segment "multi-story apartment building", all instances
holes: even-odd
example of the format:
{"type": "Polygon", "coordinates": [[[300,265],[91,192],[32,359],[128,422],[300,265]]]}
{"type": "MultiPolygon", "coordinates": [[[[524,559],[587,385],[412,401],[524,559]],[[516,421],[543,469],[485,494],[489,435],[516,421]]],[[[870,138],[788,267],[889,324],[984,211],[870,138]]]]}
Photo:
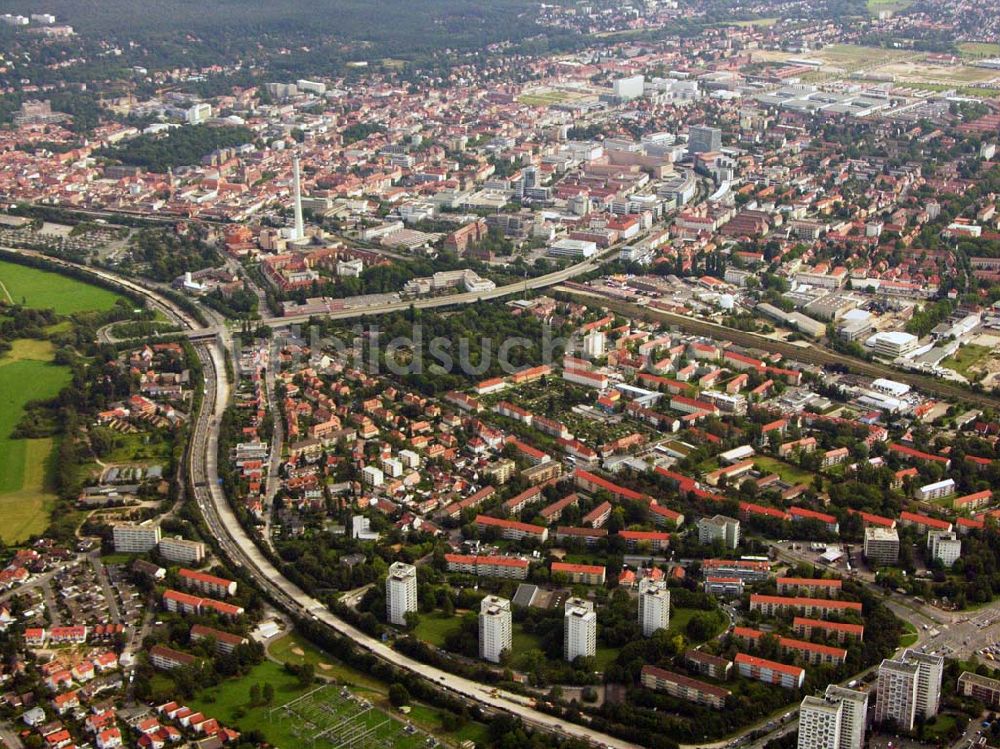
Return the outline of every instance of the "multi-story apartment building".
{"type": "Polygon", "coordinates": [[[117,523],[113,527],[113,539],[115,551],[119,553],[146,553],[157,547],[161,539],[161,530],[158,524],[117,523]]]}
{"type": "Polygon", "coordinates": [[[479,618],[479,655],[481,659],[499,664],[502,652],[512,650],[512,625],[511,604],[509,600],[495,595],[488,595],[481,602],[479,618]]]}
{"type": "Polygon", "coordinates": [[[698,523],[699,543],[706,544],[720,541],[726,549],[734,549],[738,547],[740,536],[740,521],[724,515],[716,515],[710,518],[702,518],[698,523]]]}
{"type": "Polygon", "coordinates": [[[778,593],[782,595],[803,593],[812,597],[820,597],[837,598],[842,588],[842,580],[827,578],[806,578],[778,577],[776,580],[778,593]]]}
{"type": "Polygon", "coordinates": [[[965,671],[960,676],[957,683],[957,691],[960,695],[973,698],[981,702],[989,708],[994,709],[1000,707],[1000,680],[982,676],[972,672],[965,671]]]}
{"type": "Polygon", "coordinates": [[[566,601],[564,607],[564,658],[570,663],[580,656],[593,657],[596,653],[596,615],[592,602],[573,597],[566,601]]]}
{"type": "Polygon", "coordinates": [[[862,608],[862,603],[827,599],[805,598],[799,597],[793,598],[760,594],[752,594],[750,600],[750,611],[759,610],[765,616],[773,616],[789,610],[797,614],[807,616],[825,616],[831,613],[842,614],[851,611],[855,611],[860,615],[862,608]]]}
{"type": "Polygon", "coordinates": [[[446,554],[445,558],[448,572],[460,572],[477,576],[522,580],[526,579],[530,564],[528,560],[514,557],[474,555],[446,554]]]}
{"type": "Polygon", "coordinates": [[[205,546],[202,542],[186,540],[179,537],[167,537],[160,540],[158,547],[159,554],[165,559],[172,562],[192,564],[198,564],[203,561],[205,554],[205,546]]]}
{"type": "Polygon", "coordinates": [[[406,613],[417,611],[417,587],[416,566],[399,562],[395,562],[390,567],[386,582],[386,595],[387,617],[390,623],[400,626],[406,625],[406,613]]]}
{"type": "Polygon", "coordinates": [[[726,700],[730,695],[730,691],[692,678],[653,666],[644,665],[641,672],[641,683],[648,689],[664,691],[674,697],[710,707],[719,710],[723,708],[726,700]]]}
{"type": "Polygon", "coordinates": [[[843,704],[839,702],[830,702],[823,698],[815,696],[806,696],[800,704],[798,742],[797,749],[839,749],[841,738],[841,727],[843,715],[843,704]]]}
{"type": "Polygon", "coordinates": [[[876,697],[874,720],[877,724],[892,722],[898,729],[909,731],[913,728],[916,710],[919,668],[917,664],[898,660],[884,659],[879,668],[876,687],[876,697]]]}
{"type": "Polygon", "coordinates": [[[645,579],[640,581],[639,590],[638,621],[644,637],[651,637],[657,630],[669,628],[670,616],[670,592],[665,582],[645,579]]]}
{"type": "Polygon", "coordinates": [[[897,564],[899,551],[899,539],[897,529],[873,526],[865,528],[864,543],[864,555],[869,564],[875,566],[889,566],[897,564]]]}
{"type": "Polygon", "coordinates": [[[742,653],[738,653],[735,658],[735,662],[740,675],[746,678],[750,678],[785,688],[801,688],[805,677],[805,670],[799,667],[780,663],[742,653]]]}

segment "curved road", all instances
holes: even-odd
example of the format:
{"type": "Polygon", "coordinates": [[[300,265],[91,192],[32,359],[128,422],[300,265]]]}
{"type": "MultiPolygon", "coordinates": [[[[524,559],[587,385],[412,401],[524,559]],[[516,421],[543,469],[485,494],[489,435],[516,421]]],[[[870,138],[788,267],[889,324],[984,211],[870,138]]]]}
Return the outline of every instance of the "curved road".
{"type": "MultiPolygon", "coordinates": [[[[204,370],[204,398],[189,446],[189,474],[197,503],[210,529],[231,562],[243,569],[286,610],[313,618],[385,661],[405,669],[489,710],[514,714],[533,727],[614,749],[634,749],[633,743],[595,731],[533,709],[530,698],[485,686],[409,658],[337,617],[322,603],[308,595],[279,571],[264,555],[240,524],[220,487],[217,466],[219,423],[229,398],[230,389],[225,372],[225,355],[217,339],[210,342],[200,341],[195,346],[204,370]]],[[[196,320],[156,291],[106,271],[41,256],[57,265],[82,270],[144,297],[193,332],[204,328],[196,320]]],[[[0,249],[36,256],[40,253],[9,248],[0,249]]],[[[225,338],[224,327],[219,334],[225,338]]],[[[453,296],[447,302],[456,303],[453,296]]]]}

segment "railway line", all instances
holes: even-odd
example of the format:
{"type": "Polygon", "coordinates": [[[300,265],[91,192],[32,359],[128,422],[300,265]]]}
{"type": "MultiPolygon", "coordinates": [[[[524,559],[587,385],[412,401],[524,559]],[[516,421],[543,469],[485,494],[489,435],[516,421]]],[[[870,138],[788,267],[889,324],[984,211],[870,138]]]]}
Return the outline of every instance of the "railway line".
{"type": "Polygon", "coordinates": [[[681,329],[688,333],[730,341],[740,346],[778,353],[805,364],[840,367],[854,373],[875,378],[887,378],[902,382],[939,397],[993,409],[1000,408],[1000,398],[986,393],[980,393],[940,379],[841,354],[814,343],[801,346],[694,318],[617,300],[593,292],[583,292],[573,287],[559,286],[555,288],[582,303],[599,301],[601,305],[614,312],[641,319],[655,320],[681,329]]]}

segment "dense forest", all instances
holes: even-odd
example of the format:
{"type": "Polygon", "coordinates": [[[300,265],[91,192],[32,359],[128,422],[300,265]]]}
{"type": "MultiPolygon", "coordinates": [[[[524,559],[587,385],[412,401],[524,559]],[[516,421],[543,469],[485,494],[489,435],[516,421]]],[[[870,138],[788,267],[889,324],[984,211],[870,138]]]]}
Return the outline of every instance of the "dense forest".
{"type": "Polygon", "coordinates": [[[254,142],[254,134],[246,127],[211,127],[206,124],[172,129],[165,134],[143,134],[118,146],[100,149],[96,155],[125,164],[143,167],[154,172],[165,172],[173,167],[198,164],[203,157],[220,148],[235,147],[254,142]]]}

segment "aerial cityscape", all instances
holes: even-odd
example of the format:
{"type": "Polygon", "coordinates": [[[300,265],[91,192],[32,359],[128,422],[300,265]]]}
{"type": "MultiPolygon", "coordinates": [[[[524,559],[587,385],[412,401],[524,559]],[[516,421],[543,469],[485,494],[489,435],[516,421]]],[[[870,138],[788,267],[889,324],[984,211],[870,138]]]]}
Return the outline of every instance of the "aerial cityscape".
{"type": "Polygon", "coordinates": [[[0,746],[9,749],[419,749],[982,749],[1000,746],[1000,12],[998,0],[323,0],[160,1],[6,0],[0,19],[0,746]]]}

